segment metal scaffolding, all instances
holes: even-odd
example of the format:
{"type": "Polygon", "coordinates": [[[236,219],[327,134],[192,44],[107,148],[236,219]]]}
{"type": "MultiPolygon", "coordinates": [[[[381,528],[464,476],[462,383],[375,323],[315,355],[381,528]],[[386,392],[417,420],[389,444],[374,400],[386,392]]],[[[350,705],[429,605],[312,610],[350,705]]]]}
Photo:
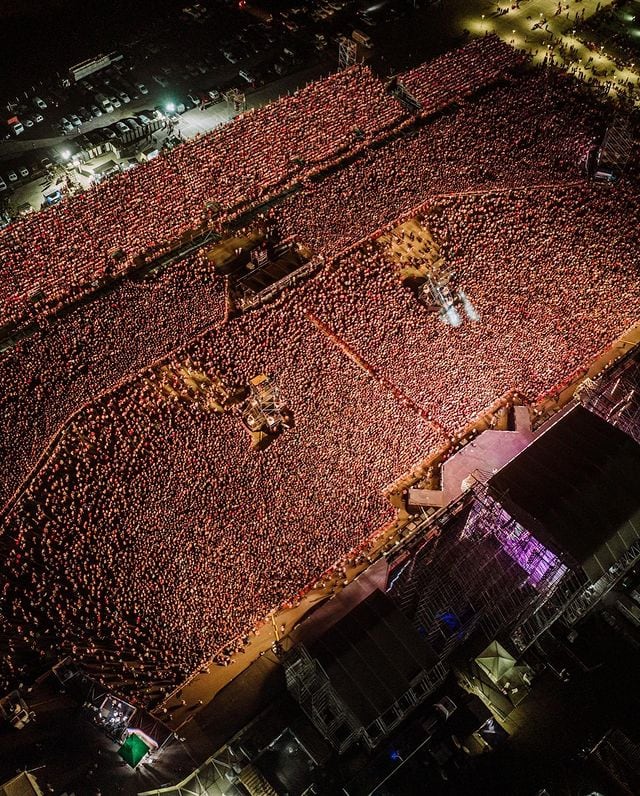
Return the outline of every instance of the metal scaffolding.
{"type": "Polygon", "coordinates": [[[602,166],[616,169],[620,171],[626,166],[632,153],[634,140],[629,118],[625,116],[617,115],[607,130],[603,142],[598,153],[598,166],[602,166]]]}
{"type": "Polygon", "coordinates": [[[338,53],[338,62],[340,70],[351,66],[357,62],[357,43],[353,40],[345,36],[342,36],[338,43],[339,50],[338,53]]]}
{"type": "Polygon", "coordinates": [[[395,729],[406,717],[413,708],[421,703],[439,687],[448,674],[448,669],[443,663],[439,662],[428,670],[423,671],[417,679],[405,693],[389,708],[383,714],[379,716],[365,728],[363,738],[372,750],[385,737],[395,729]]]}
{"type": "Polygon", "coordinates": [[[470,508],[456,520],[447,524],[427,542],[413,553],[413,559],[394,579],[389,593],[443,660],[477,629],[489,637],[511,631],[533,614],[540,605],[547,601],[569,572],[564,564],[512,518],[490,494],[485,485],[479,484],[474,488],[470,508]]]}
{"type": "Polygon", "coordinates": [[[319,662],[310,656],[304,645],[299,644],[285,655],[283,662],[288,690],[313,724],[328,742],[341,753],[350,747],[362,734],[363,729],[360,723],[334,690],[327,674],[319,662]]]}
{"type": "Polygon", "coordinates": [[[609,730],[590,752],[590,757],[598,763],[613,779],[623,793],[636,794],[640,791],[640,744],[633,741],[620,729],[609,730]]]}
{"type": "Polygon", "coordinates": [[[587,378],[575,393],[581,403],[590,410],[626,433],[640,444],[640,352],[625,357],[625,359],[596,381],[587,378]]]}

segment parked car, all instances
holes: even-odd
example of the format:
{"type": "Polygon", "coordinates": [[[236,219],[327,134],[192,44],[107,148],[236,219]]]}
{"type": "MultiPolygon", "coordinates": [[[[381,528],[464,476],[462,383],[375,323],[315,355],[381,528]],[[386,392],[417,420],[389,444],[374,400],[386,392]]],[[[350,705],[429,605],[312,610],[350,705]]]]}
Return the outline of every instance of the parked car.
{"type": "Polygon", "coordinates": [[[142,83],[140,82],[135,84],[135,87],[138,92],[143,96],[148,94],[148,88],[142,83]]]}
{"type": "Polygon", "coordinates": [[[247,70],[239,70],[239,76],[244,80],[251,85],[255,83],[255,78],[252,73],[247,70]]]}
{"type": "Polygon", "coordinates": [[[76,114],[70,114],[69,119],[69,120],[74,127],[79,127],[82,125],[82,121],[78,115],[76,114]]]}
{"type": "Polygon", "coordinates": [[[6,175],[9,182],[17,182],[18,178],[18,177],[17,173],[13,170],[9,170],[6,175]]]}
{"type": "Polygon", "coordinates": [[[92,114],[83,106],[78,108],[78,115],[83,123],[92,120],[92,114]]]}
{"type": "Polygon", "coordinates": [[[40,123],[44,121],[44,116],[38,111],[37,111],[32,114],[32,117],[35,123],[40,123]]]}
{"type": "Polygon", "coordinates": [[[129,132],[129,127],[122,121],[116,121],[113,126],[118,132],[118,133],[123,134],[129,132]]]}
{"type": "Polygon", "coordinates": [[[47,104],[41,97],[37,96],[33,98],[33,103],[37,108],[41,110],[45,110],[47,108],[47,104]]]}
{"type": "Polygon", "coordinates": [[[24,127],[28,128],[32,128],[34,125],[34,121],[30,116],[24,115],[21,118],[22,124],[23,122],[24,127]]]}
{"type": "Polygon", "coordinates": [[[236,54],[229,50],[225,50],[224,52],[223,50],[223,55],[227,61],[231,62],[229,63],[236,64],[238,61],[238,57],[237,59],[236,54]]]}
{"type": "Polygon", "coordinates": [[[40,164],[42,168],[46,170],[52,167],[52,162],[48,157],[44,157],[40,160],[40,164]]]}
{"type": "Polygon", "coordinates": [[[123,120],[124,124],[129,127],[132,131],[136,132],[141,128],[141,124],[134,118],[128,118],[123,120]]]}
{"type": "Polygon", "coordinates": [[[29,177],[29,169],[24,165],[20,165],[18,169],[20,177],[25,178],[29,177]]]}
{"type": "Polygon", "coordinates": [[[109,127],[105,127],[100,129],[102,129],[103,136],[104,135],[105,136],[107,140],[112,140],[116,138],[117,134],[114,130],[109,127]]]}
{"type": "Polygon", "coordinates": [[[19,135],[24,132],[24,125],[20,121],[16,121],[9,125],[9,131],[15,136],[19,135]]]}
{"type": "Polygon", "coordinates": [[[131,99],[129,95],[128,95],[125,91],[121,90],[117,92],[118,97],[124,105],[130,103],[131,99]]]}
{"type": "Polygon", "coordinates": [[[120,108],[121,104],[120,100],[113,94],[108,96],[108,98],[111,104],[114,108],[120,108]]]}
{"type": "Polygon", "coordinates": [[[0,177],[0,192],[3,192],[8,190],[8,186],[7,184],[2,177],[1,175],[0,177]]]}
{"type": "Polygon", "coordinates": [[[137,118],[142,125],[150,124],[152,120],[150,117],[145,114],[141,112],[137,116],[137,118]]]}
{"type": "Polygon", "coordinates": [[[97,118],[102,116],[102,111],[96,104],[90,106],[89,110],[93,117],[97,118]]]}
{"type": "Polygon", "coordinates": [[[62,117],[60,124],[62,128],[64,133],[66,134],[74,132],[74,126],[68,118],[62,117]]]}

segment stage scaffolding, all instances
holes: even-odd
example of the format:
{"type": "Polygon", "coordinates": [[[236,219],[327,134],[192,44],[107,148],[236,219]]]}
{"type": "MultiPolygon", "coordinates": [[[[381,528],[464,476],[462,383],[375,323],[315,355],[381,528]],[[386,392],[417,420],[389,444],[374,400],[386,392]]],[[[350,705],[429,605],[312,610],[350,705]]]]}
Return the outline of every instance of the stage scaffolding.
{"type": "Polygon", "coordinates": [[[284,663],[288,690],[317,729],[330,744],[341,754],[359,739],[372,750],[401,723],[409,712],[436,690],[446,677],[448,669],[440,662],[422,671],[408,689],[389,707],[366,726],[362,724],[336,692],[321,664],[311,656],[303,645],[298,645],[285,656],[284,663]]]}
{"type": "Polygon", "coordinates": [[[342,35],[338,43],[338,63],[339,69],[345,69],[357,63],[357,44],[354,40],[342,35]]]}
{"type": "Polygon", "coordinates": [[[512,518],[489,492],[485,484],[477,484],[469,498],[470,504],[467,512],[445,526],[413,554],[413,559],[392,579],[389,592],[423,637],[427,639],[443,661],[476,630],[489,638],[511,632],[533,615],[540,605],[545,603],[571,573],[564,564],[512,518]]]}
{"type": "Polygon", "coordinates": [[[588,378],[578,389],[576,394],[581,403],[587,408],[627,434],[640,444],[640,352],[635,352],[595,381],[588,378]]]}
{"type": "Polygon", "coordinates": [[[326,739],[341,753],[350,747],[362,734],[362,726],[333,688],[327,674],[319,662],[310,656],[304,645],[299,644],[286,654],[283,662],[288,690],[313,724],[326,739]]]}

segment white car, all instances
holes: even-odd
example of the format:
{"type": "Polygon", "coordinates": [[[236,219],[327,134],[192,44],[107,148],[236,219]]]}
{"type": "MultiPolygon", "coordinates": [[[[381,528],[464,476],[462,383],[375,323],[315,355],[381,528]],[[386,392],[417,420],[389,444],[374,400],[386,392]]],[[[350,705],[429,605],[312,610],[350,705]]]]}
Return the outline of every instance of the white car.
{"type": "Polygon", "coordinates": [[[21,120],[23,124],[26,128],[30,128],[34,126],[34,122],[32,118],[28,116],[23,116],[21,120]]]}
{"type": "Polygon", "coordinates": [[[70,114],[69,120],[74,127],[79,127],[83,124],[79,116],[75,114],[70,114]]]}
{"type": "Polygon", "coordinates": [[[110,95],[108,98],[111,104],[114,108],[119,108],[121,107],[121,103],[119,99],[114,95],[110,95]]]}
{"type": "Polygon", "coordinates": [[[93,116],[97,118],[98,117],[102,116],[102,110],[96,105],[91,105],[89,109],[89,110],[93,116]]]}
{"type": "Polygon", "coordinates": [[[29,175],[29,171],[27,167],[23,165],[19,167],[19,173],[22,178],[27,178],[29,175]]]}
{"type": "Polygon", "coordinates": [[[131,101],[131,100],[128,94],[124,91],[118,91],[118,96],[122,103],[127,104],[131,101]]]}
{"type": "Polygon", "coordinates": [[[7,177],[10,183],[11,182],[15,182],[18,180],[18,176],[16,172],[13,170],[9,170],[7,173],[7,177]]]}
{"type": "Polygon", "coordinates": [[[70,133],[74,132],[74,127],[72,123],[66,117],[62,117],[60,123],[63,129],[64,133],[70,133]]]}
{"type": "Polygon", "coordinates": [[[129,132],[130,128],[123,122],[121,121],[117,121],[113,126],[119,133],[123,134],[129,132]]]}
{"type": "Polygon", "coordinates": [[[41,98],[37,96],[33,98],[33,102],[35,106],[41,110],[47,109],[47,105],[45,101],[41,98]]]}
{"type": "Polygon", "coordinates": [[[36,122],[34,123],[40,123],[44,121],[44,118],[42,114],[38,111],[36,111],[33,115],[32,119],[36,122]]]}
{"type": "Polygon", "coordinates": [[[135,86],[138,92],[142,95],[147,95],[148,93],[148,88],[142,83],[136,83],[135,86]]]}
{"type": "Polygon", "coordinates": [[[6,183],[2,177],[0,175],[0,192],[2,192],[8,190],[8,187],[6,183]]]}

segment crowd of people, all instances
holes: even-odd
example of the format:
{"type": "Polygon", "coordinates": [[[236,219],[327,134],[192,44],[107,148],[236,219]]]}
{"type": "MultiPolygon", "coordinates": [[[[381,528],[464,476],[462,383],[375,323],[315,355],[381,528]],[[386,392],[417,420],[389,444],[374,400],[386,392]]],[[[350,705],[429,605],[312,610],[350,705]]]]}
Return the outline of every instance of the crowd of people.
{"type": "Polygon", "coordinates": [[[318,182],[312,182],[274,208],[273,213],[285,234],[295,237],[315,251],[330,256],[417,205],[430,196],[469,190],[483,190],[582,180],[584,171],[584,161],[602,126],[602,110],[586,98],[585,90],[578,82],[568,82],[560,76],[539,71],[522,76],[512,84],[496,86],[491,92],[466,102],[453,113],[445,114],[374,150],[318,182]]]}
{"type": "MultiPolygon", "coordinates": [[[[51,320],[0,358],[0,453],[6,458],[2,503],[13,496],[0,526],[4,562],[0,591],[3,655],[0,684],[7,686],[26,673],[20,651],[29,648],[41,655],[70,653],[122,691],[145,702],[156,683],[176,684],[212,656],[223,662],[270,610],[295,597],[394,517],[383,489],[423,456],[446,443],[498,395],[514,388],[534,400],[592,357],[636,320],[640,309],[638,174],[632,170],[618,186],[588,184],[580,164],[601,131],[605,112],[576,82],[534,71],[500,83],[444,114],[360,155],[275,204],[269,215],[282,236],[310,247],[319,266],[266,305],[229,318],[224,283],[200,251],[146,281],[126,280],[51,320]],[[417,207],[452,271],[451,290],[463,289],[478,316],[453,329],[399,280],[397,268],[378,241],[381,231],[416,213],[417,207]],[[219,378],[232,391],[262,372],[271,376],[294,420],[264,451],[255,451],[237,412],[155,389],[159,369],[144,367],[164,354],[166,367],[219,378]],[[28,478],[55,431],[71,418],[28,478]]],[[[188,216],[172,205],[195,207],[222,177],[207,167],[212,138],[183,146],[158,169],[174,168],[182,180],[163,205],[150,203],[147,244],[160,246],[168,224],[182,224],[188,216]]],[[[289,179],[287,144],[262,152],[257,111],[239,119],[242,146],[256,158],[234,160],[224,149],[224,195],[258,199],[265,184],[289,179]]],[[[375,115],[390,99],[376,92],[365,109],[352,107],[351,80],[371,79],[359,68],[344,73],[345,91],[325,95],[339,119],[328,138],[315,131],[302,157],[306,163],[325,162],[347,145],[352,124],[379,131],[405,117],[375,115]]],[[[302,147],[304,101],[284,100],[292,119],[275,131],[302,147]]],[[[80,238],[71,233],[66,253],[84,268],[94,250],[80,251],[80,238]]],[[[62,239],[65,215],[53,213],[52,221],[62,239]]],[[[488,60],[485,76],[493,81],[496,67],[488,60]]],[[[27,225],[17,227],[28,251],[27,225]]]]}
{"type": "Polygon", "coordinates": [[[35,633],[35,646],[75,654],[80,661],[94,659],[96,638],[109,638],[113,655],[152,664],[149,671],[139,671],[135,688],[170,673],[175,683],[325,571],[394,516],[382,490],[395,476],[445,441],[426,420],[402,410],[393,394],[380,390],[376,380],[344,358],[340,351],[317,329],[293,295],[274,312],[271,306],[241,316],[171,356],[176,368],[188,360],[192,369],[220,375],[227,386],[242,384],[262,372],[270,373],[293,416],[293,426],[259,454],[251,448],[250,436],[235,412],[216,413],[199,403],[165,399],[149,386],[150,372],[95,401],[77,414],[48,461],[13,509],[2,530],[4,538],[16,540],[6,562],[2,614],[35,633]]]}
{"type": "Polygon", "coordinates": [[[362,65],[357,65],[311,84],[264,107],[248,111],[207,135],[192,139],[149,163],[120,174],[48,210],[19,219],[0,233],[0,326],[34,316],[36,300],[52,305],[69,300],[96,280],[130,269],[137,257],[159,255],[186,234],[211,220],[213,205],[226,211],[268,195],[282,185],[318,170],[322,164],[368,144],[406,118],[401,105],[385,93],[384,84],[362,65]]]}
{"type": "Polygon", "coordinates": [[[0,356],[0,460],[5,464],[0,482],[0,507],[4,506],[15,489],[23,482],[50,439],[70,415],[88,401],[208,327],[221,323],[225,315],[225,283],[202,253],[195,252],[155,276],[124,280],[60,317],[41,320],[38,329],[0,356]]]}
{"type": "Polygon", "coordinates": [[[445,53],[437,59],[424,63],[400,76],[399,81],[405,89],[421,105],[421,113],[426,115],[434,113],[446,107],[452,102],[457,102],[474,93],[479,86],[486,86],[505,77],[524,60],[522,56],[496,36],[492,35],[473,40],[463,48],[445,53]]]}

